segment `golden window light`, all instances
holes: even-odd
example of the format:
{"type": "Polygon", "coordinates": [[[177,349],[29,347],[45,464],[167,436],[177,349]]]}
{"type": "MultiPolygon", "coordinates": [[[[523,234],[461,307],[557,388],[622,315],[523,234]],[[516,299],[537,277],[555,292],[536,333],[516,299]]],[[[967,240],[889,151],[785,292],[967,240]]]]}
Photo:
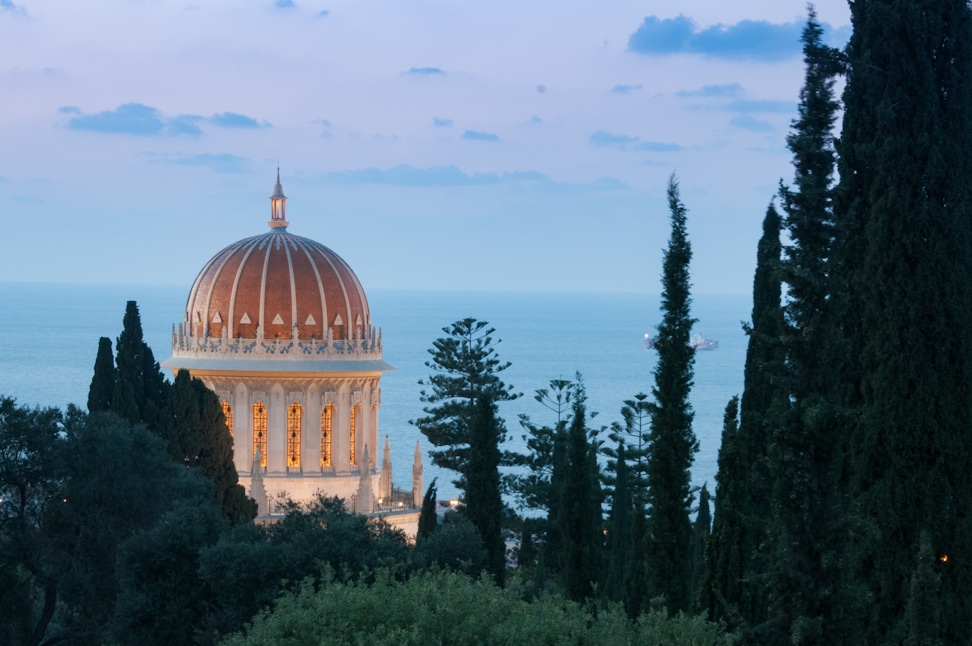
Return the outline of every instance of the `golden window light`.
{"type": "Polygon", "coordinates": [[[301,422],[301,406],[295,402],[288,408],[287,431],[287,467],[290,468],[300,467],[301,422]]]}
{"type": "Polygon", "coordinates": [[[333,410],[333,404],[327,404],[322,411],[321,418],[321,467],[327,467],[331,465],[331,441],[333,410]]]}
{"type": "Polygon", "coordinates": [[[261,466],[265,468],[267,464],[267,410],[264,404],[258,401],[253,407],[253,442],[254,456],[259,449],[261,459],[261,466]]]}

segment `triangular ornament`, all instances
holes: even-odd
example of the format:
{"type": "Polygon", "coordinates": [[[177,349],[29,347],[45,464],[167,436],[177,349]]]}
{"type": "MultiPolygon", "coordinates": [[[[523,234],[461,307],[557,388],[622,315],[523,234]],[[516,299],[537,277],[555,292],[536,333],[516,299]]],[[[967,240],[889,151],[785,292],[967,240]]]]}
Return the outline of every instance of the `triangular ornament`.
{"type": "Polygon", "coordinates": [[[339,313],[335,318],[333,324],[333,325],[338,326],[344,325],[343,320],[340,315],[339,313]]]}
{"type": "Polygon", "coordinates": [[[316,321],[311,313],[310,313],[305,321],[305,325],[313,326],[316,325],[316,321]]]}
{"type": "Polygon", "coordinates": [[[241,325],[242,324],[249,324],[251,323],[251,319],[249,318],[248,313],[244,312],[240,320],[241,325]]]}
{"type": "Polygon", "coordinates": [[[284,322],[282,318],[278,312],[272,321],[272,324],[279,325],[284,324],[284,322]]]}
{"type": "Polygon", "coordinates": [[[221,323],[223,322],[219,312],[217,311],[214,316],[212,320],[212,323],[221,323]]]}

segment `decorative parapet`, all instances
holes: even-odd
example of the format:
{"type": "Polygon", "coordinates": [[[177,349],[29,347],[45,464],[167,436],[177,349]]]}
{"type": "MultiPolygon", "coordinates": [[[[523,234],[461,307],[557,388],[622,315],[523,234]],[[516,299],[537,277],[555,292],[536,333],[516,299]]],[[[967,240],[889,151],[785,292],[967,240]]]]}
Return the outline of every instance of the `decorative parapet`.
{"type": "Polygon", "coordinates": [[[335,341],[332,329],[328,328],[328,337],[323,340],[312,339],[305,340],[297,338],[295,327],[294,338],[278,338],[268,339],[259,334],[256,338],[201,337],[186,335],[183,324],[173,325],[172,336],[172,357],[233,357],[251,359],[290,359],[294,360],[311,359],[374,360],[382,359],[382,329],[370,328],[367,336],[335,341]]]}

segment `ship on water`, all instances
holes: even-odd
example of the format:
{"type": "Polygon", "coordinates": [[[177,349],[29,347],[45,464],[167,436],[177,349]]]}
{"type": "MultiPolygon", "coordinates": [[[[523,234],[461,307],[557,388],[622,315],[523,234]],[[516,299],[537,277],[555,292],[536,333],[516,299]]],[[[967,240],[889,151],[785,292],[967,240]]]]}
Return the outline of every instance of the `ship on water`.
{"type": "MultiPolygon", "coordinates": [[[[708,339],[699,334],[693,334],[690,338],[688,345],[694,350],[699,351],[709,351],[718,349],[720,343],[716,340],[708,339]]],[[[645,349],[655,349],[655,340],[648,332],[644,336],[645,349]]]]}

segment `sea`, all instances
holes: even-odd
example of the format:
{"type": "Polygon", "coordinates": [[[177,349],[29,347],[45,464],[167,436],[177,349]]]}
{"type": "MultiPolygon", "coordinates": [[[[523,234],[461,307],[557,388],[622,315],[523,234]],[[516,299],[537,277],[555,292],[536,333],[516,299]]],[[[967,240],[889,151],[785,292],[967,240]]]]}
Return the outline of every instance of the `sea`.
{"type": "MultiPolygon", "coordinates": [[[[385,360],[397,369],[381,377],[382,401],[379,419],[380,444],[387,434],[391,442],[394,484],[409,489],[416,440],[422,445],[426,486],[435,476],[441,499],[455,497],[454,474],[431,465],[427,452],[430,446],[411,421],[423,415],[419,381],[430,374],[428,349],[452,322],[469,317],[490,322],[498,357],[511,365],[501,376],[523,397],[499,405],[509,436],[505,449],[520,451],[526,449],[519,415],[529,415],[536,424],[554,424],[553,414],[534,400],[535,392],[556,379],[574,379],[579,373],[586,388],[588,411],[596,412],[592,427],[607,427],[622,420],[620,411],[624,401],[639,393],[651,394],[657,352],[644,348],[644,334],[653,333],[660,318],[658,294],[616,293],[377,290],[367,291],[374,324],[382,328],[385,360]]],[[[145,338],[159,363],[170,355],[172,329],[183,317],[189,286],[23,283],[0,283],[0,395],[14,397],[19,404],[47,407],[85,406],[100,336],[117,339],[128,299],[138,303],[145,338]]],[[[751,316],[750,295],[693,295],[692,315],[697,321],[693,331],[720,343],[717,350],[696,352],[691,400],[699,447],[692,470],[693,485],[707,484],[713,494],[724,409],[731,397],[742,393],[746,342],[741,323],[751,316]]]]}

